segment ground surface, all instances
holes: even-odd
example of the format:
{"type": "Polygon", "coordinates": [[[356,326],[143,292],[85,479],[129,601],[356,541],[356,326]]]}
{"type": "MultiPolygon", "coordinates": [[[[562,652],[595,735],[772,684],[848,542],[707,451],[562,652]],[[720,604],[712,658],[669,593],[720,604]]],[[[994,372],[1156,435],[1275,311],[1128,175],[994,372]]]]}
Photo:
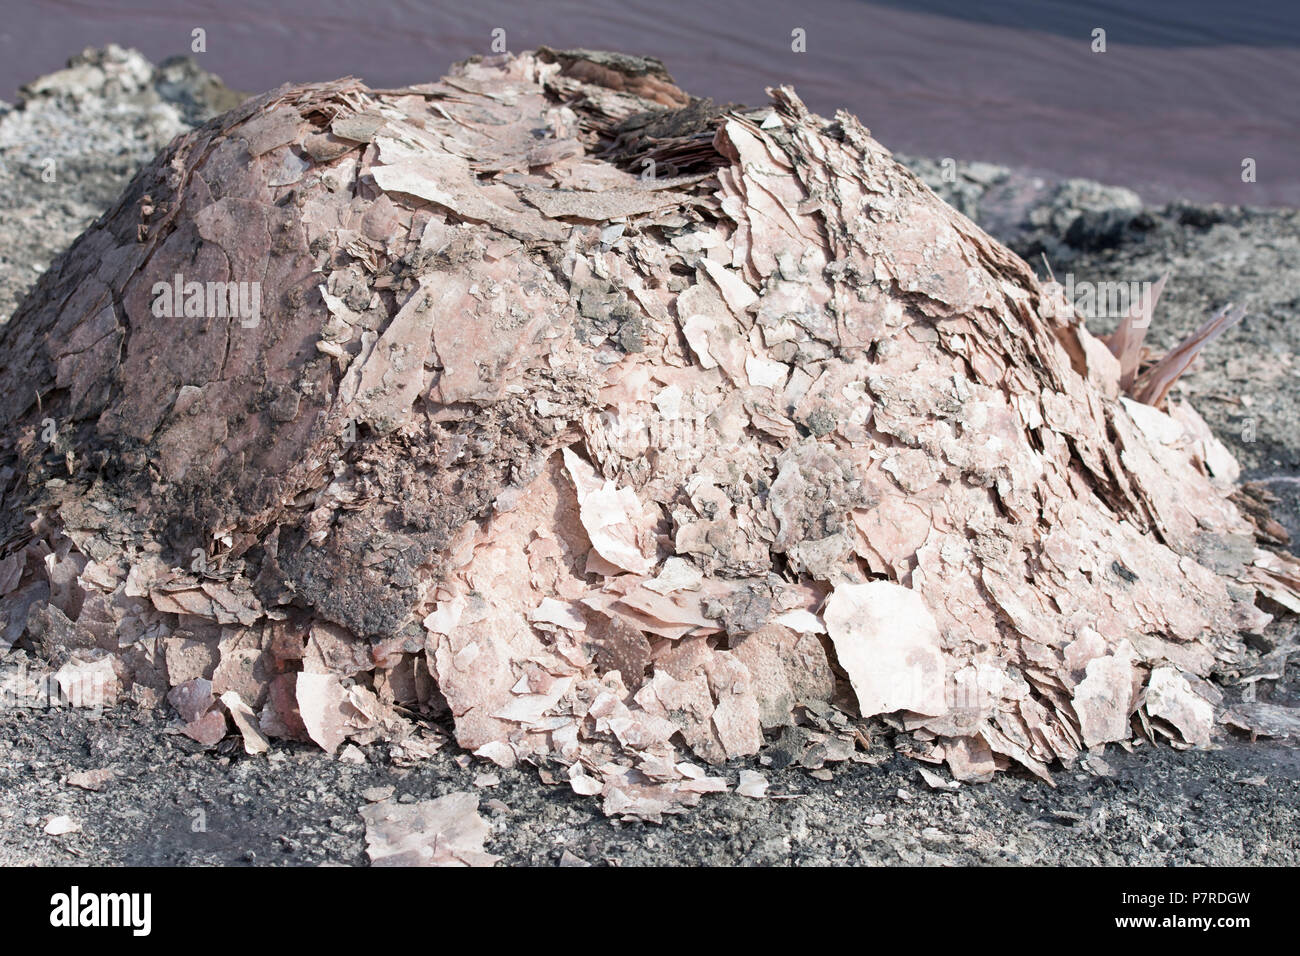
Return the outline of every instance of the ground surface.
{"type": "Polygon", "coordinates": [[[792,798],[755,800],[728,794],[705,800],[697,809],[660,825],[611,822],[595,802],[560,786],[543,786],[535,770],[499,771],[476,763],[461,769],[452,747],[408,769],[392,767],[383,747],[369,748],[363,765],[332,759],[313,749],[277,746],[270,759],[204,752],[153,715],[118,712],[94,721],[81,712],[7,713],[0,722],[0,865],[365,864],[364,828],[357,809],[392,788],[398,799],[424,799],[470,789],[485,771],[500,778],[499,784],[478,789],[492,830],[486,848],[510,864],[557,865],[565,850],[584,863],[626,865],[1040,864],[1045,865],[1295,864],[1300,858],[1300,750],[1280,744],[1233,745],[1220,750],[1181,753],[1165,748],[1107,754],[1113,777],[1060,773],[1056,789],[1028,777],[1002,773],[994,783],[934,791],[921,780],[916,764],[879,747],[880,765],[841,764],[830,781],[815,780],[804,769],[769,770],[770,793],[792,798]],[[102,792],[89,792],[61,783],[69,772],[107,767],[118,773],[102,792]],[[44,834],[47,819],[67,814],[82,830],[56,837],[44,834]]]}
{"type": "MultiPolygon", "coordinates": [[[[232,746],[208,753],[169,729],[166,714],[122,710],[104,715],[5,706],[0,712],[0,864],[361,864],[366,860],[360,807],[389,795],[418,800],[477,787],[493,832],[487,848],[509,863],[555,865],[565,851],[584,862],[634,864],[1300,864],[1300,751],[1292,744],[1224,739],[1217,750],[1184,753],[1145,746],[1132,755],[1111,747],[1104,756],[1111,776],[1058,771],[1056,788],[1014,772],[985,785],[933,791],[882,736],[864,763],[834,765],[828,781],[798,767],[777,771],[753,761],[726,768],[732,781],[741,767],[765,770],[777,800],[719,796],[661,825],[611,823],[591,800],[542,782],[534,768],[505,772],[474,762],[461,767],[454,745],[412,767],[396,766],[382,745],[351,752],[362,762],[333,759],[314,749],[278,745],[269,757],[249,758],[232,746]],[[67,784],[71,772],[113,770],[102,792],[67,784]],[[80,829],[56,837],[44,832],[49,819],[67,815],[80,829]]],[[[1158,348],[1171,345],[1228,301],[1247,302],[1251,315],[1213,347],[1182,388],[1239,458],[1248,478],[1263,479],[1280,498],[1274,514],[1300,539],[1300,212],[1178,205],[1147,210],[1132,194],[1090,184],[1045,182],[985,164],[959,166],[957,183],[945,182],[936,163],[908,160],[940,193],[1042,268],[1044,253],[1059,280],[1072,271],[1077,281],[1147,281],[1173,271],[1150,336],[1158,348]]],[[[188,123],[230,103],[214,80],[180,63],[157,71],[124,55],[97,55],[23,110],[0,107],[0,321],[59,250],[110,204],[136,167],[188,123]],[[49,157],[56,158],[54,181],[41,178],[49,157]]],[[[1259,681],[1259,698],[1295,703],[1300,670],[1292,663],[1285,681],[1259,681]]]]}

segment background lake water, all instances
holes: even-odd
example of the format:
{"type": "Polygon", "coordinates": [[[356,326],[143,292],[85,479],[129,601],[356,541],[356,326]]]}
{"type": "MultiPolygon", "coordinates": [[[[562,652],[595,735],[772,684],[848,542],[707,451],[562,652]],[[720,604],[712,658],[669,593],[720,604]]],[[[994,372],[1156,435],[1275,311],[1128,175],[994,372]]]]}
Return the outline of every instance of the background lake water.
{"type": "Polygon", "coordinates": [[[841,107],[857,114],[885,145],[903,152],[1014,165],[1054,176],[1081,176],[1135,188],[1149,203],[1176,199],[1300,207],[1300,0],[1213,2],[1209,0],[872,0],[701,0],[689,4],[659,0],[476,0],[456,3],[239,0],[27,0],[4,0],[0,27],[0,98],[12,99],[19,85],[54,69],[85,46],[133,45],[154,60],[189,51],[191,29],[205,28],[207,51],[197,59],[233,87],[255,92],[289,81],[324,80],[351,73],[378,87],[436,80],[453,61],[490,50],[492,30],[503,27],[511,51],[542,45],[614,49],[659,56],[684,89],[723,102],[762,103],[766,86],[791,82],[811,108],[826,115],[841,107]],[[791,30],[806,30],[807,53],[791,52],[791,30]],[[1107,52],[1090,51],[1092,30],[1106,29],[1107,52]],[[1257,183],[1241,182],[1242,160],[1256,160],[1257,183]]]}

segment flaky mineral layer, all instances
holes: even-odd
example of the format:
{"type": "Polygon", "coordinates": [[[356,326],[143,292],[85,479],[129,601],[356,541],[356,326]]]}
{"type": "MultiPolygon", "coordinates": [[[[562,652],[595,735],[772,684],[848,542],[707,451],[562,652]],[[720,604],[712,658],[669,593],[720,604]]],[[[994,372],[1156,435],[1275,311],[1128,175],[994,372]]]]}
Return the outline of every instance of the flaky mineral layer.
{"type": "Polygon", "coordinates": [[[423,719],[451,712],[459,744],[501,764],[555,762],[577,792],[602,795],[608,812],[653,817],[728,784],[699,765],[752,754],[796,713],[819,715],[828,751],[852,750],[857,719],[884,714],[914,736],[914,752],[973,780],[1016,762],[1041,775],[1106,742],[1161,735],[1183,745],[1209,741],[1218,693],[1204,678],[1241,652],[1240,635],[1266,626],[1256,591],[1296,609],[1297,565],[1261,547],[1234,501],[1236,463],[1186,403],[1155,407],[1121,396],[1121,364],[1049,283],[922,186],[849,114],[823,120],[782,87],[765,110],[719,109],[681,93],[654,60],[545,51],[462,65],[438,84],[381,92],[350,80],[271,92],[175,141],[47,274],[19,314],[0,330],[0,443],[5,508],[0,531],[0,647],[21,642],[49,658],[63,690],[88,682],[151,704],[166,696],[193,738],[215,744],[233,725],[253,752],[273,737],[311,740],[328,750],[385,737],[419,752],[423,719]]]}

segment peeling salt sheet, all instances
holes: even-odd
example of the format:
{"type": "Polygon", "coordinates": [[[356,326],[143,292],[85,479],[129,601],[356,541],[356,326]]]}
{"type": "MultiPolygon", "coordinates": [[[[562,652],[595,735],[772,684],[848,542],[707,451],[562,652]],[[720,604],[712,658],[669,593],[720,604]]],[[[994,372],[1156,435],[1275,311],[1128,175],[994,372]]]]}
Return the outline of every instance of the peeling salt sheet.
{"type": "Polygon", "coordinates": [[[926,784],[932,789],[950,791],[959,789],[961,785],[960,781],[955,780],[951,781],[947,780],[939,774],[924,767],[918,767],[918,773],[926,784]]]}
{"type": "Polygon", "coordinates": [[[775,391],[783,388],[790,368],[782,362],[754,357],[745,358],[746,373],[751,386],[770,389],[775,391]]]}
{"type": "Polygon", "coordinates": [[[640,503],[630,488],[617,488],[612,481],[602,481],[593,467],[566,447],[563,454],[565,465],[576,487],[580,508],[580,519],[598,555],[621,569],[637,574],[648,574],[652,566],[640,549],[636,542],[638,524],[636,519],[641,513],[640,503]]]}
{"type": "Polygon", "coordinates": [[[754,799],[765,799],[769,784],[766,778],[762,773],[746,769],[739,772],[739,780],[735,792],[738,795],[754,799]]]}
{"type": "Polygon", "coordinates": [[[826,626],[819,617],[806,609],[796,608],[782,614],[775,618],[776,623],[802,634],[826,634],[826,626]]]}
{"type": "Polygon", "coordinates": [[[430,349],[430,331],[434,310],[434,284],[426,277],[420,277],[419,283],[379,337],[369,355],[360,367],[356,398],[347,411],[355,420],[375,425],[386,431],[406,417],[413,401],[422,388],[424,365],[430,349]]]}
{"type": "Polygon", "coordinates": [[[1300,737],[1300,708],[1255,701],[1242,703],[1229,708],[1222,719],[1225,724],[1247,731],[1254,736],[1260,736],[1277,738],[1288,737],[1300,737]]]}
{"type": "Polygon", "coordinates": [[[406,193],[444,206],[463,218],[484,222],[520,239],[561,241],[568,234],[567,228],[532,213],[523,213],[498,206],[473,184],[463,160],[448,154],[430,153],[419,160],[372,167],[371,172],[377,185],[385,191],[406,193]]]}
{"type": "Polygon", "coordinates": [[[701,264],[705,271],[718,287],[728,307],[736,314],[742,313],[758,300],[758,295],[742,277],[739,273],[709,258],[703,258],[701,264]]]}
{"type": "Polygon", "coordinates": [[[677,771],[685,778],[676,784],[679,791],[702,793],[711,792],[725,792],[727,788],[726,780],[721,777],[708,775],[703,769],[687,761],[676,764],[677,771]]]}
{"type": "Polygon", "coordinates": [[[68,775],[66,781],[69,786],[96,792],[104,790],[105,785],[115,776],[116,771],[110,768],[102,768],[92,770],[75,772],[68,775]]]}
{"type": "Polygon", "coordinates": [[[328,753],[333,754],[343,742],[347,732],[347,719],[343,710],[346,694],[338,678],[331,674],[320,674],[303,672],[299,674],[296,683],[296,696],[301,716],[309,736],[328,753]]]}
{"type": "Polygon", "coordinates": [[[666,559],[658,575],[654,578],[643,582],[644,587],[661,595],[665,595],[682,590],[692,591],[699,589],[703,581],[703,572],[685,559],[676,556],[666,559]]]}
{"type": "Polygon", "coordinates": [[[1184,429],[1180,424],[1164,412],[1150,406],[1137,402],[1122,396],[1120,402],[1138,427],[1149,439],[1156,443],[1170,445],[1183,439],[1184,429]]]}
{"type": "Polygon", "coordinates": [[[253,755],[264,753],[269,749],[269,741],[258,725],[256,716],[236,691],[231,690],[220,695],[220,701],[228,710],[242,736],[246,753],[253,755]]]}
{"type": "Polygon", "coordinates": [[[589,796],[600,794],[604,788],[604,783],[584,773],[581,763],[575,763],[569,768],[568,777],[570,785],[574,792],[580,795],[589,796]]]}
{"type": "Polygon", "coordinates": [[[637,215],[680,204],[683,200],[682,196],[674,193],[636,189],[609,189],[598,192],[557,189],[546,189],[524,186],[521,191],[522,198],[549,218],[572,217],[593,221],[600,221],[637,215]]]}
{"type": "Polygon", "coordinates": [[[863,717],[904,710],[930,716],[944,715],[948,709],[944,694],[946,675],[937,622],[917,592],[887,581],[875,581],[864,584],[841,584],[834,589],[822,614],[840,663],[849,676],[863,717]]]}
{"type": "Polygon", "coordinates": [[[530,621],[534,623],[544,623],[574,631],[584,631],[586,626],[585,621],[581,614],[572,604],[548,597],[543,599],[539,605],[530,615],[530,621]]]}
{"type": "Polygon", "coordinates": [[[1152,672],[1147,688],[1145,706],[1149,717],[1165,720],[1175,728],[1187,742],[1198,745],[1209,744],[1214,718],[1214,706],[1195,692],[1190,683],[1176,668],[1166,666],[1158,668],[1152,672]]]}
{"type": "Polygon", "coordinates": [[[563,677],[555,680],[546,693],[529,694],[525,693],[517,693],[504,706],[492,713],[493,717],[529,725],[537,723],[567,694],[574,682],[574,677],[563,677]]]}
{"type": "Polygon", "coordinates": [[[1137,674],[1135,666],[1136,653],[1129,641],[1122,641],[1114,654],[1095,657],[1087,663],[1084,678],[1075,689],[1072,703],[1078,716],[1084,747],[1090,748],[1103,743],[1129,739],[1130,733],[1129,719],[1136,708],[1134,685],[1137,674]]]}
{"type": "Polygon", "coordinates": [[[490,827],[478,814],[479,799],[474,793],[455,792],[430,801],[403,804],[388,800],[362,808],[360,812],[366,824],[367,852],[374,866],[492,866],[500,858],[484,851],[484,842],[490,833],[490,827]]]}
{"type": "Polygon", "coordinates": [[[433,611],[424,618],[422,623],[426,629],[435,634],[450,635],[459,622],[467,606],[467,599],[462,595],[457,595],[450,600],[438,603],[433,611]]]}

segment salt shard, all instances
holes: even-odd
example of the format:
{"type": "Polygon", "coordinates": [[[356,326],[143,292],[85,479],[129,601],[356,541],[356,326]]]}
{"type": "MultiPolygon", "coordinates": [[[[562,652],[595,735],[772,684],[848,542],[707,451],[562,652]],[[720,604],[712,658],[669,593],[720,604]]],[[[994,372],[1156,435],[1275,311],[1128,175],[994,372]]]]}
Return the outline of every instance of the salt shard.
{"type": "Polygon", "coordinates": [[[838,585],[828,600],[823,615],[840,665],[849,675],[863,717],[903,710],[938,717],[949,710],[943,693],[947,685],[946,664],[937,623],[919,593],[890,581],[874,581],[866,583],[838,585]]]}

